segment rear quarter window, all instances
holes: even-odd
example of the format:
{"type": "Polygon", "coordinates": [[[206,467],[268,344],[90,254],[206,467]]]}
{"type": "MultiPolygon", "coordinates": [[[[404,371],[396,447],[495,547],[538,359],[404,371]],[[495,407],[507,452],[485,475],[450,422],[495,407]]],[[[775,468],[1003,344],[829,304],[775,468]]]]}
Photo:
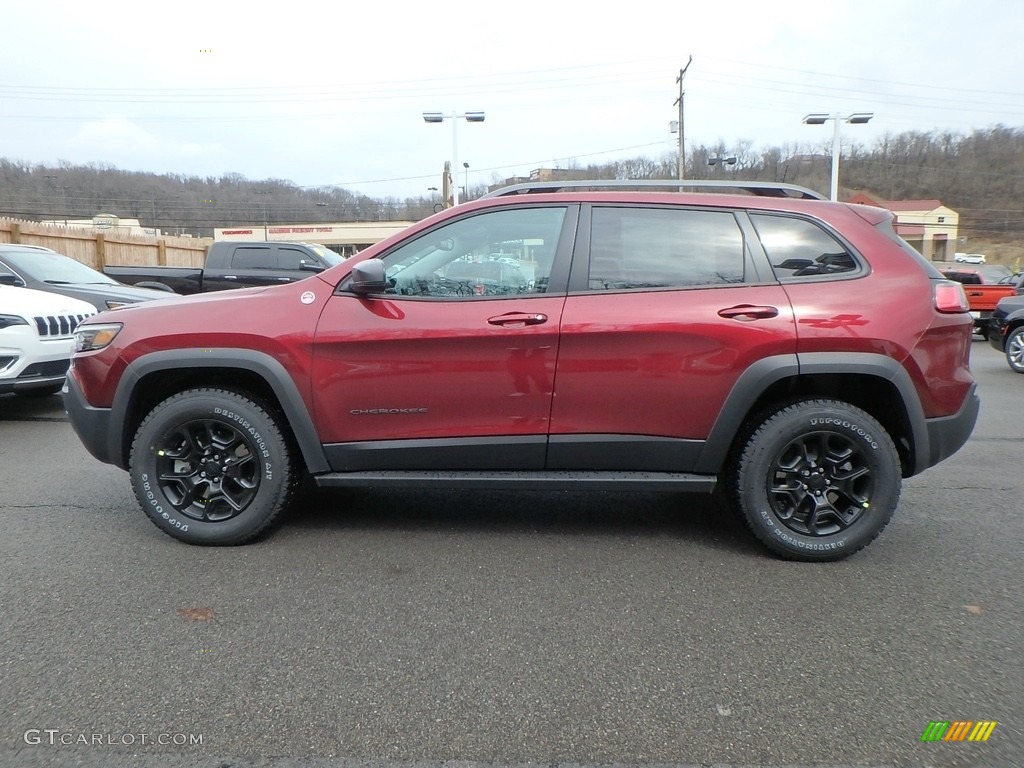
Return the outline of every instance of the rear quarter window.
{"type": "Polygon", "coordinates": [[[861,273],[861,264],[850,250],[833,235],[812,221],[793,217],[758,214],[751,214],[750,217],[777,278],[781,281],[800,279],[824,279],[861,273]]]}
{"type": "Polygon", "coordinates": [[[235,269],[274,269],[276,264],[270,247],[258,246],[253,247],[244,246],[235,248],[229,265],[235,269]]]}

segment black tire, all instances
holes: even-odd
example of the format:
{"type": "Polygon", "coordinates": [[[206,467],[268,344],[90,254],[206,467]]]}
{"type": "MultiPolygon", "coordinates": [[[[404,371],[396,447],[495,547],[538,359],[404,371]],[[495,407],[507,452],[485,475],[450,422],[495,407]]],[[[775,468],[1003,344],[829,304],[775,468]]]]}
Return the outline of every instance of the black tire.
{"type": "Polygon", "coordinates": [[[297,483],[292,449],[275,417],[257,402],[241,394],[228,390],[206,388],[183,391],[163,401],[148,414],[137,430],[131,449],[129,471],[134,494],[150,519],[164,532],[187,543],[206,545],[236,545],[249,542],[268,530],[279,518],[290,502],[297,483]]]}
{"type": "Polygon", "coordinates": [[[834,561],[850,556],[874,540],[889,522],[899,500],[902,473],[899,456],[890,436],[876,420],[862,410],[841,401],[821,399],[788,404],[765,414],[752,425],[739,446],[730,470],[730,500],[755,537],[772,552],[786,559],[809,561],[834,561]]]}
{"type": "Polygon", "coordinates": [[[1006,340],[1005,347],[1005,353],[1008,365],[1015,372],[1024,374],[1024,326],[1020,326],[1011,332],[1006,340]]]}

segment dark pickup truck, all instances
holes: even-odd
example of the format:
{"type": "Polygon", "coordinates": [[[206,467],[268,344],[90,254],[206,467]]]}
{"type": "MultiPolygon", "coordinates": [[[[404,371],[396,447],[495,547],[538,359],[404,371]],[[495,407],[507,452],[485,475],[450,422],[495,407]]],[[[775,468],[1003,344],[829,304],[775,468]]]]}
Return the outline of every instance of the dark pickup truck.
{"type": "Polygon", "coordinates": [[[337,264],[343,260],[341,256],[322,245],[290,242],[234,241],[218,241],[211,244],[203,268],[143,266],[107,266],[103,273],[123,283],[168,289],[179,294],[191,294],[244,287],[256,287],[285,284],[301,280],[337,264]]]}

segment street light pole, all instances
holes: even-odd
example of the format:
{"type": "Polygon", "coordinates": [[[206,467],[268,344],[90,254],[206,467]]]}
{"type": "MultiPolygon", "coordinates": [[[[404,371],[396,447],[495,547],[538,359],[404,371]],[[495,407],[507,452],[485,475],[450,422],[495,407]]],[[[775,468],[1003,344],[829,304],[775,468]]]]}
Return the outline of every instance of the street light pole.
{"type": "Polygon", "coordinates": [[[463,162],[465,186],[463,187],[465,195],[464,196],[467,201],[469,197],[469,193],[468,176],[469,166],[468,162],[463,162]]]}
{"type": "Polygon", "coordinates": [[[484,122],[486,114],[482,111],[459,113],[453,110],[449,115],[438,112],[422,112],[423,120],[428,123],[439,123],[448,118],[452,123],[452,154],[450,168],[453,206],[458,205],[459,201],[458,186],[454,176],[457,171],[458,163],[457,120],[463,118],[468,122],[484,122]]]}
{"type": "Polygon", "coordinates": [[[840,121],[852,124],[866,124],[875,114],[862,112],[845,115],[838,113],[831,115],[824,113],[810,113],[803,118],[803,123],[810,125],[820,125],[830,120],[834,122],[834,130],[832,148],[830,198],[833,202],[838,200],[838,182],[839,160],[841,151],[839,131],[839,125],[840,121]]]}

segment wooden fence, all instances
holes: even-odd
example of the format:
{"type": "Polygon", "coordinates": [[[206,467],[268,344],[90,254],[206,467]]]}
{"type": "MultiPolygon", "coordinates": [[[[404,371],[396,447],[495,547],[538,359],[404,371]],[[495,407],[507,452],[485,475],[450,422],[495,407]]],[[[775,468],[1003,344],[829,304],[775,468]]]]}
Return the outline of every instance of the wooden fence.
{"type": "Polygon", "coordinates": [[[7,243],[42,246],[66,255],[100,271],[106,266],[168,266],[203,267],[208,247],[212,240],[204,238],[134,236],[114,231],[51,225],[0,218],[0,243],[7,243]]]}

